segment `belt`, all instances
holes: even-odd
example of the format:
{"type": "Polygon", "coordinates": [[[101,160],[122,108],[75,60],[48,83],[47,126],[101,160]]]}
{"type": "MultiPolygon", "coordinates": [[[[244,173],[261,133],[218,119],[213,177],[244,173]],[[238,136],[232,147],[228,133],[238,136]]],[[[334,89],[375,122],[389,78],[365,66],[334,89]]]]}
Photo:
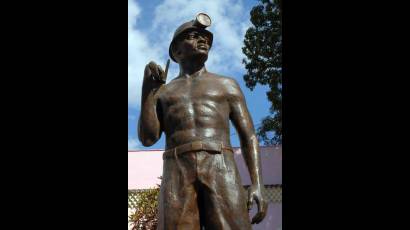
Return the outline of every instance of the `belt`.
{"type": "Polygon", "coordinates": [[[171,158],[174,157],[179,154],[192,151],[204,150],[205,151],[214,151],[220,153],[224,150],[227,150],[233,153],[233,149],[229,146],[224,146],[223,142],[203,141],[194,141],[189,143],[181,145],[180,145],[174,148],[168,149],[163,153],[163,159],[167,158],[171,158]]]}

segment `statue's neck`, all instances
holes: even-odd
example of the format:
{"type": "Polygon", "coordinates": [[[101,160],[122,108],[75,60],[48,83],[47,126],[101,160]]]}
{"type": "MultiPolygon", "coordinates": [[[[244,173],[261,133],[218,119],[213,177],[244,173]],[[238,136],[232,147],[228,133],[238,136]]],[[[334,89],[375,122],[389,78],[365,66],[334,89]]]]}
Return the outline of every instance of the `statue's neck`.
{"type": "Polygon", "coordinates": [[[180,64],[180,71],[179,76],[184,77],[193,77],[198,76],[204,72],[206,72],[206,69],[204,64],[202,63],[203,64],[193,65],[186,65],[180,64]]]}

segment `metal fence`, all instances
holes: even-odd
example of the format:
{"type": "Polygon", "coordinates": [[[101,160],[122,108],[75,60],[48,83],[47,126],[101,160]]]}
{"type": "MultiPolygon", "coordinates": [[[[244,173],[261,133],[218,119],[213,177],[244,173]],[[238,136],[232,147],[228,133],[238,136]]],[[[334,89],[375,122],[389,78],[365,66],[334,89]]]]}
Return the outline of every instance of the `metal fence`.
{"type": "MultiPolygon", "coordinates": [[[[282,201],[282,185],[265,185],[265,197],[269,203],[281,203],[282,201]]],[[[146,191],[151,190],[153,189],[139,189],[135,190],[128,190],[128,208],[132,209],[136,208],[136,204],[140,193],[146,191]]],[[[250,186],[244,186],[245,190],[246,189],[250,186]]]]}

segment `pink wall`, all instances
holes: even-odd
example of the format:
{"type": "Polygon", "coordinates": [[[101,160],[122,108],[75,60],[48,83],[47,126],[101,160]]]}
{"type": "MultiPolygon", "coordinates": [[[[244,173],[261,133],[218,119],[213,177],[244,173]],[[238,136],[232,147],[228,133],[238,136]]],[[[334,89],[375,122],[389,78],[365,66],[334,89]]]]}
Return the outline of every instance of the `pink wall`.
{"type": "MultiPolygon", "coordinates": [[[[140,189],[153,188],[161,182],[158,177],[162,175],[162,169],[163,165],[162,154],[163,150],[142,150],[140,151],[129,151],[128,156],[128,189],[140,189]]],[[[282,154],[281,147],[261,147],[261,156],[263,180],[264,184],[282,184],[282,154]]],[[[240,148],[235,148],[235,159],[244,185],[248,185],[251,183],[248,170],[241,154],[240,148]]]]}
{"type": "MultiPolygon", "coordinates": [[[[252,225],[252,229],[255,230],[281,230],[282,228],[282,203],[269,203],[268,206],[268,210],[266,215],[264,219],[261,223],[252,225]]],[[[257,209],[255,204],[254,207],[250,212],[250,220],[255,214],[257,209]]]]}
{"type": "Polygon", "coordinates": [[[142,151],[128,151],[128,189],[143,189],[154,188],[158,186],[156,185],[162,182],[158,179],[162,174],[162,167],[163,161],[162,156],[163,150],[146,150],[142,151]]]}
{"type": "MultiPolygon", "coordinates": [[[[260,147],[261,154],[262,174],[264,184],[268,185],[277,184],[282,184],[282,151],[281,147],[260,147]]],[[[250,185],[251,183],[249,173],[246,166],[245,162],[241,153],[241,148],[235,148],[235,159],[244,185],[250,185]]]]}

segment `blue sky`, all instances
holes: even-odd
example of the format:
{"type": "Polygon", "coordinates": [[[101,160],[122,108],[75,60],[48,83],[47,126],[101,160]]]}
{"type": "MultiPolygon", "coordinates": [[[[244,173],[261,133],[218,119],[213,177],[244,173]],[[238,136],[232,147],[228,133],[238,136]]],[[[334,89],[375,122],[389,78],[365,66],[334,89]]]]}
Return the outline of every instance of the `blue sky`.
{"type": "MultiPolygon", "coordinates": [[[[150,149],[163,149],[165,145],[165,138],[164,133],[158,142],[151,147],[143,147],[137,137],[137,124],[140,111],[141,89],[144,67],[151,60],[164,67],[168,57],[168,47],[175,29],[183,23],[193,19],[197,13],[204,12],[211,16],[212,24],[208,29],[214,34],[213,45],[205,65],[208,71],[235,78],[240,85],[245,96],[247,105],[253,119],[254,126],[258,126],[263,118],[269,114],[269,103],[266,97],[267,87],[258,86],[251,92],[245,85],[243,78],[246,70],[242,62],[244,56],[242,52],[243,40],[246,29],[251,25],[249,11],[259,2],[255,0],[190,0],[154,0],[148,1],[136,0],[128,0],[128,146],[129,150],[150,149]]],[[[179,71],[177,64],[171,61],[169,69],[167,82],[176,77],[179,71]]],[[[231,142],[234,147],[240,146],[236,131],[231,127],[231,142]]]]}

